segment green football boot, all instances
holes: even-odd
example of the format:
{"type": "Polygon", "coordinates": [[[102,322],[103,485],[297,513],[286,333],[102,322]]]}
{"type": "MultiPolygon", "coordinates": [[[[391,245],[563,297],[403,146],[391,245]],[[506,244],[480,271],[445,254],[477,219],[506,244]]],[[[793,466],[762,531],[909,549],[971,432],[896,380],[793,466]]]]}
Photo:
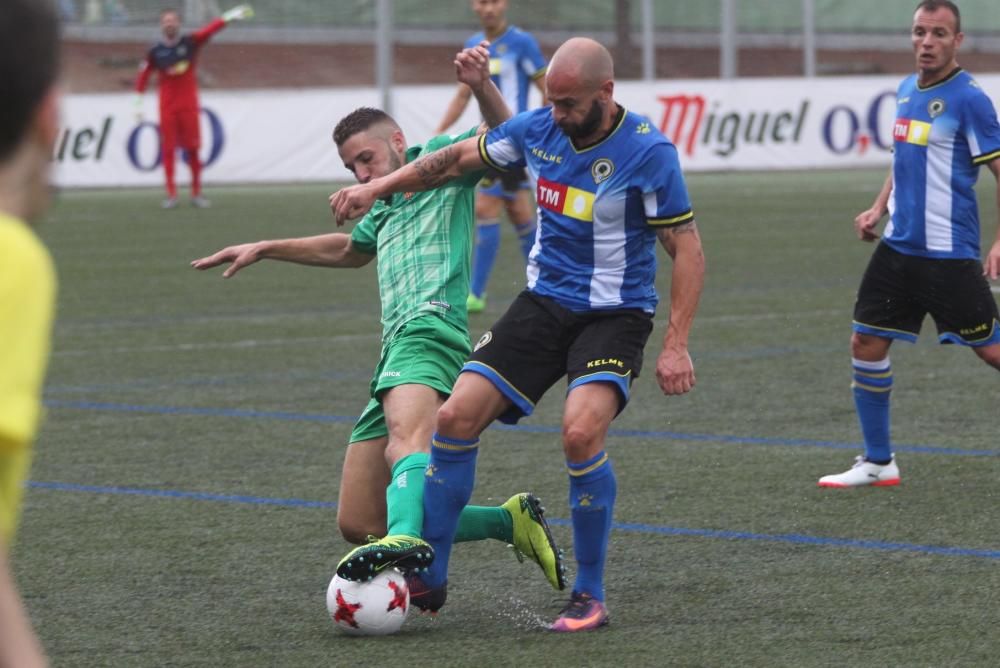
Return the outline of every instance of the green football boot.
{"type": "Polygon", "coordinates": [[[480,298],[470,293],[467,299],[467,309],[468,313],[473,314],[482,312],[486,307],[486,296],[484,293],[480,298]]]}
{"type": "Polygon", "coordinates": [[[554,589],[561,590],[565,589],[565,565],[563,561],[563,552],[557,547],[544,517],[544,511],[538,498],[530,493],[521,493],[512,497],[501,506],[509,512],[513,521],[513,547],[518,560],[523,562],[525,556],[538,564],[554,589]]]}
{"type": "Polygon", "coordinates": [[[379,573],[389,567],[395,567],[405,572],[419,572],[425,570],[432,563],[434,556],[433,548],[426,542],[419,538],[405,535],[395,535],[378,539],[370,535],[368,543],[352,550],[341,560],[336,569],[337,575],[346,580],[362,582],[372,579],[379,573]]]}

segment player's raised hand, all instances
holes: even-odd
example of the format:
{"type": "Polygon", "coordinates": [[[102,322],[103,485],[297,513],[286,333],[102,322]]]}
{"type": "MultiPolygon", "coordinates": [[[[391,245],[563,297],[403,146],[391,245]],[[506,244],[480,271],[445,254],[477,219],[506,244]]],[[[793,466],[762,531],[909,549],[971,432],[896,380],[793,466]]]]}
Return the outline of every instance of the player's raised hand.
{"type": "Polygon", "coordinates": [[[374,190],[365,183],[347,187],[331,195],[329,199],[330,206],[337,226],[342,226],[346,221],[356,219],[370,210],[377,198],[374,190]]]}
{"type": "Polygon", "coordinates": [[[882,213],[874,209],[869,209],[859,214],[854,220],[854,225],[857,236],[861,241],[872,242],[879,239],[879,235],[874,229],[882,217],[882,213]]]}
{"type": "Polygon", "coordinates": [[[225,248],[209,256],[192,261],[190,266],[199,270],[206,270],[227,263],[232,263],[222,274],[222,278],[229,278],[241,269],[254,263],[261,259],[261,243],[248,243],[225,248]]]}
{"type": "Polygon", "coordinates": [[[490,80],[490,57],[488,48],[490,43],[484,40],[477,45],[466,49],[457,54],[454,62],[456,69],[457,80],[475,90],[482,88],[490,80]]]}
{"type": "Polygon", "coordinates": [[[672,346],[666,346],[658,357],[656,365],[656,376],[659,386],[665,395],[678,395],[686,393],[695,386],[695,377],[693,363],[686,349],[679,349],[672,346]]]}
{"type": "Polygon", "coordinates": [[[254,10],[250,5],[242,4],[228,10],[222,14],[222,18],[226,23],[233,21],[250,19],[254,17],[254,10]]]}
{"type": "Polygon", "coordinates": [[[984,275],[990,280],[997,280],[1000,276],[1000,239],[992,245],[984,263],[984,275]]]}

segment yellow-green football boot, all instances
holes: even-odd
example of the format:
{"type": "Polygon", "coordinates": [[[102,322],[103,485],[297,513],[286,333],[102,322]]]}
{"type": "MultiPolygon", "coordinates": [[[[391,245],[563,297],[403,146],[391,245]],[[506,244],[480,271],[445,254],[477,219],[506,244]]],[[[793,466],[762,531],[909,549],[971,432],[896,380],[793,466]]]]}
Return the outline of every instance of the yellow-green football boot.
{"type": "Polygon", "coordinates": [[[486,296],[484,293],[481,297],[477,297],[470,292],[467,299],[467,309],[468,313],[473,314],[479,313],[485,310],[486,306],[486,296]]]}
{"type": "Polygon", "coordinates": [[[386,568],[395,567],[405,572],[417,572],[424,571],[433,562],[434,552],[430,544],[420,538],[404,535],[391,535],[380,539],[370,536],[369,542],[350,551],[339,563],[336,570],[338,576],[347,580],[362,582],[372,579],[386,568]]]}
{"type": "Polygon", "coordinates": [[[560,590],[565,589],[565,567],[562,550],[557,547],[544,516],[544,510],[539,499],[531,493],[519,493],[501,505],[511,514],[513,525],[513,547],[518,560],[523,562],[525,556],[539,565],[553,588],[560,590]]]}

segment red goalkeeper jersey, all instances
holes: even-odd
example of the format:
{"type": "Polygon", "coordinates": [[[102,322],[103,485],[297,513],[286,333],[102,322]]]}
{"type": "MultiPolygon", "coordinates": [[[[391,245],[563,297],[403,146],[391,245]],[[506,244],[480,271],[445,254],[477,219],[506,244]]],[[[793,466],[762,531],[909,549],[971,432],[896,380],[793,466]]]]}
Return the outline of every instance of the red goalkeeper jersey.
{"type": "Polygon", "coordinates": [[[213,35],[221,30],[226,24],[221,18],[217,18],[193,33],[184,35],[172,45],[160,41],[150,49],[140,68],[135,87],[139,93],[143,93],[147,86],[149,78],[154,71],[158,72],[160,113],[198,109],[198,96],[196,72],[197,59],[200,49],[213,35]]]}

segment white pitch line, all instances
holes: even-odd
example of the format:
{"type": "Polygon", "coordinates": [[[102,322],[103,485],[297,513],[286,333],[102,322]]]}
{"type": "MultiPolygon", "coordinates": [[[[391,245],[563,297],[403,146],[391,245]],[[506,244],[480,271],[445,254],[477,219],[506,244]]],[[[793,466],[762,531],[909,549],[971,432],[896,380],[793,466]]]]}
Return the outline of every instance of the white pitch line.
{"type": "Polygon", "coordinates": [[[108,354],[143,353],[152,352],[187,352],[218,349],[249,349],[262,347],[281,346],[289,344],[309,344],[369,340],[376,341],[379,335],[366,334],[364,335],[335,335],[320,337],[292,338],[283,338],[263,340],[254,339],[213,343],[181,343],[169,345],[132,346],[68,350],[57,350],[53,353],[53,357],[86,356],[108,354]]]}
{"type": "Polygon", "coordinates": [[[814,317],[824,317],[842,315],[849,318],[851,314],[850,306],[842,309],[828,309],[805,311],[779,311],[751,314],[731,314],[711,316],[696,316],[695,323],[712,322],[729,322],[775,320],[787,320],[814,317]]]}
{"type": "Polygon", "coordinates": [[[338,316],[337,312],[327,311],[307,311],[309,312],[287,313],[219,314],[188,317],[168,318],[162,320],[150,319],[109,319],[104,321],[88,322],[57,322],[56,326],[57,330],[100,329],[145,328],[154,324],[164,326],[187,326],[219,322],[245,322],[251,324],[266,324],[277,320],[288,321],[310,321],[335,320],[338,316]]]}

